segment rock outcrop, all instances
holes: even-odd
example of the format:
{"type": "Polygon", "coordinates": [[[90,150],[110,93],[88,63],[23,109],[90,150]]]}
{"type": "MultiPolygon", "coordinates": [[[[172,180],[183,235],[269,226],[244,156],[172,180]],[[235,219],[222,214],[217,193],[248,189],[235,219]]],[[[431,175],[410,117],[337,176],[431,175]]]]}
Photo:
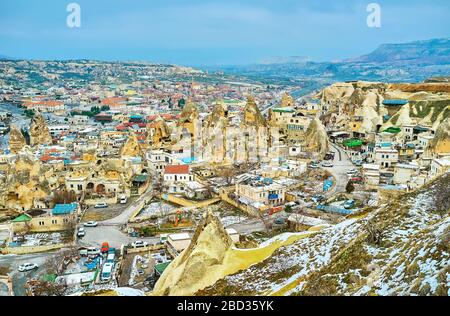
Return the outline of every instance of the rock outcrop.
{"type": "Polygon", "coordinates": [[[180,115],[179,122],[178,120],[179,125],[186,123],[192,123],[199,117],[199,113],[196,105],[195,105],[190,99],[184,107],[180,115]]]}
{"type": "Polygon", "coordinates": [[[249,126],[267,126],[267,123],[265,119],[262,115],[257,105],[253,96],[248,96],[246,105],[244,109],[244,111],[243,124],[249,126]]]}
{"type": "Polygon", "coordinates": [[[121,156],[132,156],[130,157],[142,156],[142,150],[138,140],[135,134],[131,133],[128,138],[121,150],[121,156]]]}
{"type": "Polygon", "coordinates": [[[435,156],[446,155],[450,154],[450,117],[448,117],[440,124],[436,132],[435,136],[430,142],[427,149],[428,156],[435,156]]]}
{"type": "Polygon", "coordinates": [[[316,119],[312,120],[305,134],[304,146],[306,152],[310,152],[316,155],[321,159],[329,150],[329,141],[327,133],[325,128],[319,119],[315,118],[316,119]]]}
{"type": "Polygon", "coordinates": [[[281,100],[281,104],[280,107],[293,107],[295,104],[295,102],[292,96],[287,93],[284,93],[281,100]]]}
{"type": "Polygon", "coordinates": [[[148,137],[147,138],[148,142],[154,147],[152,148],[159,148],[164,142],[169,143],[170,143],[171,130],[170,129],[166,122],[162,117],[158,115],[156,119],[154,120],[152,124],[150,124],[148,129],[147,132],[148,137]]]}
{"type": "Polygon", "coordinates": [[[209,128],[212,127],[220,125],[221,125],[225,126],[228,119],[228,111],[226,106],[224,102],[220,101],[217,101],[215,105],[211,114],[206,117],[205,122],[205,126],[209,128]]]}
{"type": "Polygon", "coordinates": [[[152,294],[157,295],[192,295],[197,291],[215,282],[220,276],[215,276],[214,272],[216,268],[221,266],[228,251],[232,246],[233,242],[223,227],[221,223],[215,216],[208,212],[199,224],[196,230],[189,247],[184,250],[166,269],[156,284],[152,294]]]}
{"type": "Polygon", "coordinates": [[[30,144],[31,146],[42,145],[51,145],[52,143],[52,138],[47,125],[41,113],[37,112],[34,116],[31,122],[29,135],[30,133],[30,144]]]}
{"type": "Polygon", "coordinates": [[[19,152],[26,144],[26,141],[23,135],[19,129],[14,125],[11,126],[11,127],[9,139],[9,147],[11,152],[15,154],[19,152]]]}

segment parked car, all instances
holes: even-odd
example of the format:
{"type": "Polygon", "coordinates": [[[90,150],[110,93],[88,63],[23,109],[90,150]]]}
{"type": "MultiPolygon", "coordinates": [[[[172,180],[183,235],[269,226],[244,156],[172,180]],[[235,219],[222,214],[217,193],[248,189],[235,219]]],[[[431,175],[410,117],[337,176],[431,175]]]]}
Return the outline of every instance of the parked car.
{"type": "Polygon", "coordinates": [[[79,227],[77,233],[77,237],[78,237],[80,238],[85,236],[85,231],[84,227],[79,227]]]}
{"type": "Polygon", "coordinates": [[[355,176],[357,177],[352,177],[350,180],[355,183],[359,183],[363,182],[363,179],[360,177],[355,176]]]}
{"type": "Polygon", "coordinates": [[[107,208],[108,206],[109,205],[105,202],[102,202],[97,204],[93,207],[96,208],[107,208]]]}
{"type": "Polygon", "coordinates": [[[333,163],[332,163],[328,161],[325,161],[321,163],[322,167],[333,167],[333,163]]]}
{"type": "Polygon", "coordinates": [[[127,197],[125,196],[121,196],[119,202],[121,204],[126,204],[127,202],[127,197]]]}
{"type": "Polygon", "coordinates": [[[312,163],[308,165],[310,168],[315,169],[319,168],[319,165],[315,163],[312,163]]]}
{"type": "Polygon", "coordinates": [[[89,221],[83,224],[85,227],[97,227],[98,225],[98,223],[94,221],[89,221]]]}
{"type": "Polygon", "coordinates": [[[283,218],[280,217],[278,218],[273,222],[278,225],[283,225],[285,222],[283,218]]]}
{"type": "Polygon", "coordinates": [[[138,241],[133,242],[131,245],[132,247],[137,248],[144,247],[148,246],[148,243],[147,242],[136,240],[138,241]]]}
{"type": "Polygon", "coordinates": [[[18,269],[21,272],[32,271],[30,270],[38,269],[38,265],[34,263],[25,263],[21,265],[20,265],[18,269]]]}
{"type": "Polygon", "coordinates": [[[345,201],[343,205],[345,209],[350,209],[354,207],[355,203],[355,201],[353,200],[348,200],[346,201],[345,201]]]}
{"type": "Polygon", "coordinates": [[[109,249],[109,243],[107,242],[103,242],[101,245],[101,253],[107,253],[109,249]]]}
{"type": "Polygon", "coordinates": [[[346,172],[348,176],[352,176],[358,173],[358,170],[356,169],[351,169],[346,172]]]}
{"type": "Polygon", "coordinates": [[[101,254],[100,249],[93,247],[88,247],[86,253],[89,256],[97,256],[101,254]]]}
{"type": "Polygon", "coordinates": [[[314,203],[318,203],[326,199],[325,198],[323,195],[314,195],[311,199],[314,203]]]}

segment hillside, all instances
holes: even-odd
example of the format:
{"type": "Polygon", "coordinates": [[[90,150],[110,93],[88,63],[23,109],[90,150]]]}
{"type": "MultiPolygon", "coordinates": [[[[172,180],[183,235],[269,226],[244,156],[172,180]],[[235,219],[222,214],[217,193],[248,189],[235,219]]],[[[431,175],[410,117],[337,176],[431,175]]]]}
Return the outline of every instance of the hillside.
{"type": "Polygon", "coordinates": [[[276,58],[260,64],[246,65],[208,67],[204,69],[212,71],[219,70],[232,74],[237,74],[270,83],[275,82],[287,84],[295,82],[315,89],[337,81],[362,80],[368,81],[411,82],[420,82],[432,77],[448,77],[450,70],[450,38],[445,38],[396,44],[382,44],[375,51],[359,57],[336,62],[316,62],[303,58],[276,58]]]}
{"type": "Polygon", "coordinates": [[[403,63],[427,65],[432,64],[446,64],[450,63],[450,38],[444,38],[442,39],[436,39],[421,41],[416,41],[407,43],[393,44],[381,44],[376,50],[369,54],[353,59],[349,60],[350,62],[365,63],[403,63]]]}
{"type": "Polygon", "coordinates": [[[436,210],[436,205],[447,211],[450,207],[450,200],[446,199],[450,194],[450,174],[446,174],[418,191],[393,198],[390,192],[389,204],[381,200],[379,206],[369,212],[367,216],[351,218],[311,236],[279,249],[269,258],[242,271],[224,278],[197,294],[204,295],[450,295],[450,217],[441,215],[436,210]]]}

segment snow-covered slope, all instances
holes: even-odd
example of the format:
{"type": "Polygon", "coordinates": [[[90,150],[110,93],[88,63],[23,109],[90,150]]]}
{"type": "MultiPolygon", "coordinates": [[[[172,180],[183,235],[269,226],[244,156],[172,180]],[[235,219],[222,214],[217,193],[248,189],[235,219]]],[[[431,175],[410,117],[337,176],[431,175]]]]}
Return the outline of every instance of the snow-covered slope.
{"type": "Polygon", "coordinates": [[[227,277],[197,294],[204,295],[449,295],[450,279],[450,221],[448,214],[444,215],[435,211],[440,206],[448,210],[450,206],[450,200],[440,198],[450,196],[450,174],[446,174],[418,191],[393,198],[387,203],[372,209],[367,215],[349,219],[309,237],[279,249],[269,258],[242,271],[227,277]]]}

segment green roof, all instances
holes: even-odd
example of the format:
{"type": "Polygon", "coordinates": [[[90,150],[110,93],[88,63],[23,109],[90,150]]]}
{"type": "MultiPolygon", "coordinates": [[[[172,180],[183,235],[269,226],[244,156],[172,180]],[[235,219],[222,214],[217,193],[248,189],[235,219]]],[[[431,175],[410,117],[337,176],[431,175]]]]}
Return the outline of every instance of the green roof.
{"type": "Polygon", "coordinates": [[[290,113],[295,112],[295,110],[291,108],[273,108],[273,112],[275,112],[290,113]]]}
{"type": "Polygon", "coordinates": [[[160,275],[162,274],[167,267],[171,262],[172,261],[166,261],[168,262],[161,263],[154,266],[155,271],[160,275]]]}
{"type": "Polygon", "coordinates": [[[11,221],[14,222],[26,222],[31,220],[33,218],[29,215],[27,214],[23,214],[19,216],[13,220],[11,221]]]}
{"type": "Polygon", "coordinates": [[[392,133],[395,134],[400,132],[402,130],[398,127],[390,127],[386,129],[385,128],[384,132],[392,133]]]}
{"type": "Polygon", "coordinates": [[[351,139],[343,141],[343,145],[349,147],[357,147],[362,145],[363,144],[362,140],[356,139],[351,139]]]}
{"type": "Polygon", "coordinates": [[[140,175],[135,175],[132,179],[132,181],[137,182],[146,182],[148,178],[148,175],[142,174],[140,175]]]}

